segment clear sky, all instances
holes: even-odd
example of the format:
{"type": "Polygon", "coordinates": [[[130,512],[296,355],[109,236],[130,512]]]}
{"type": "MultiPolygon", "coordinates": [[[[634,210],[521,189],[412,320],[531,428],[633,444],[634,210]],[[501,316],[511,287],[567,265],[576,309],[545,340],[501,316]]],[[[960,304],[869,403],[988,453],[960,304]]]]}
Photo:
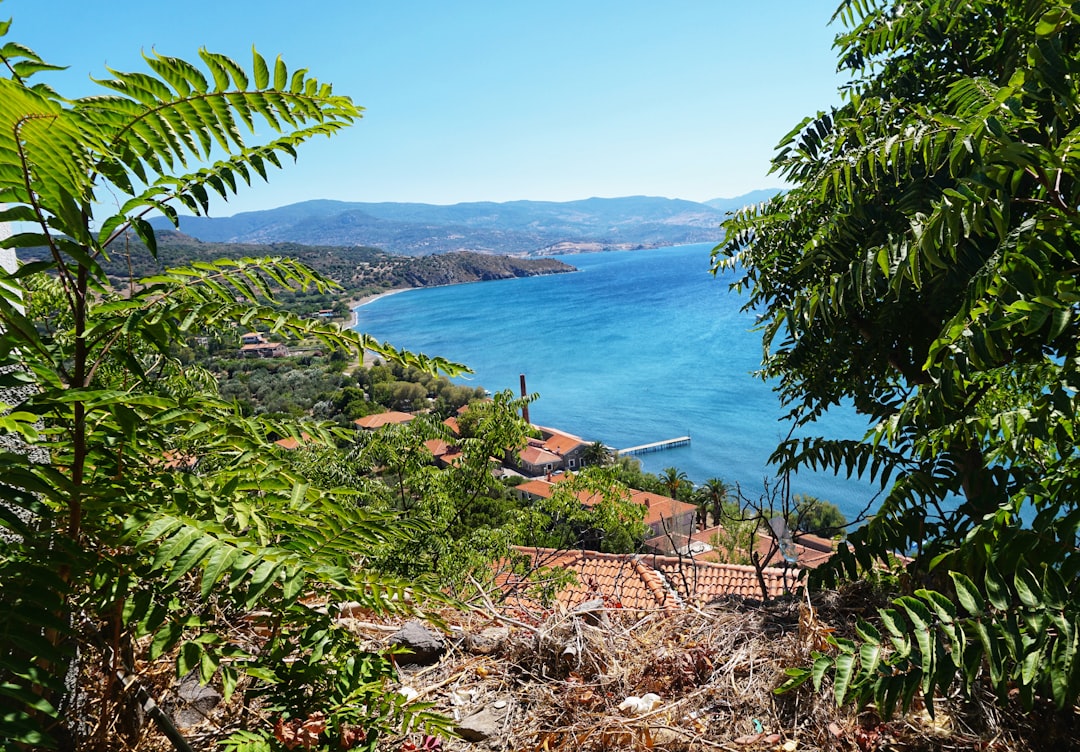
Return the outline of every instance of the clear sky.
{"type": "Polygon", "coordinates": [[[232,56],[249,68],[252,43],[269,59],[280,54],[291,70],[302,66],[365,108],[365,119],[336,137],[308,144],[296,163],[213,210],[219,216],[317,198],[359,201],[412,201],[442,204],[523,199],[562,201],[598,196],[652,195],[703,201],[781,184],[766,172],[776,142],[804,117],[839,101],[832,41],[840,26],[827,26],[837,0],[539,0],[310,0],[301,3],[282,0],[3,0],[0,16],[14,18],[7,40],[28,45],[50,62],[71,66],[50,81],[63,93],[74,96],[94,93],[89,76],[105,77],[106,69],[146,70],[139,56],[144,49],[195,60],[200,46],[232,56]]]}

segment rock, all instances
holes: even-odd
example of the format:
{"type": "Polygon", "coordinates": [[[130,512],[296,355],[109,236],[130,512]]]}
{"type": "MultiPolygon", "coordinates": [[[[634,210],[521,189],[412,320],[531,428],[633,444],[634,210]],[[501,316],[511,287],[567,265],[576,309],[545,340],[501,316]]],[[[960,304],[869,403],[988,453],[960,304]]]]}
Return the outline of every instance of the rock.
{"type": "Polygon", "coordinates": [[[483,709],[464,718],[457,727],[457,732],[465,739],[471,742],[481,742],[499,735],[502,729],[505,716],[505,712],[498,712],[488,709],[483,709]]]}
{"type": "Polygon", "coordinates": [[[470,653],[484,655],[488,655],[502,650],[509,637],[510,632],[508,628],[502,627],[488,627],[478,634],[468,634],[466,640],[467,649],[470,653]]]}
{"type": "Polygon", "coordinates": [[[426,627],[422,622],[415,620],[404,623],[401,629],[390,637],[391,645],[403,648],[407,651],[400,656],[399,660],[404,664],[427,665],[436,663],[445,651],[445,642],[442,636],[426,627]]]}
{"type": "Polygon", "coordinates": [[[597,626],[607,628],[610,624],[606,611],[606,607],[603,599],[593,599],[580,604],[572,610],[572,614],[580,617],[587,623],[597,626]]]}

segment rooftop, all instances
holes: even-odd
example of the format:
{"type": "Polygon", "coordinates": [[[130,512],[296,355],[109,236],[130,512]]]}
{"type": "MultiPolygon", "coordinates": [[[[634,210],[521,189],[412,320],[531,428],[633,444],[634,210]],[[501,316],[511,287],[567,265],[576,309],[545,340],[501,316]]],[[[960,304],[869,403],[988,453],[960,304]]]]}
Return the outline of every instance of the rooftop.
{"type": "MultiPolygon", "coordinates": [[[[578,581],[559,590],[555,597],[556,603],[565,608],[573,608],[587,601],[602,599],[608,607],[646,610],[658,608],[669,609],[678,607],[678,600],[655,569],[643,563],[636,556],[577,550],[559,550],[531,547],[514,547],[515,551],[529,556],[533,568],[547,567],[571,570],[576,576],[578,581]]],[[[512,575],[503,575],[499,584],[504,591],[513,593],[509,600],[522,597],[530,601],[524,589],[535,584],[512,575]]]]}
{"type": "Polygon", "coordinates": [[[353,422],[361,428],[368,429],[375,429],[390,424],[402,424],[413,420],[415,416],[411,414],[398,411],[389,411],[365,416],[353,422]]]}

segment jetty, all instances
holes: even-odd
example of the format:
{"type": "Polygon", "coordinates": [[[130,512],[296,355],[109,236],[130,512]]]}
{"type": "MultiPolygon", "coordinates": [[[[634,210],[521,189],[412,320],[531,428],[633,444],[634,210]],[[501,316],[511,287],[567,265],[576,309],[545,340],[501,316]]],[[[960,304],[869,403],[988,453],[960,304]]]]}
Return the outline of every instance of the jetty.
{"type": "Polygon", "coordinates": [[[634,455],[655,452],[683,446],[688,446],[692,440],[688,435],[659,441],[617,450],[619,455],[634,455]]]}

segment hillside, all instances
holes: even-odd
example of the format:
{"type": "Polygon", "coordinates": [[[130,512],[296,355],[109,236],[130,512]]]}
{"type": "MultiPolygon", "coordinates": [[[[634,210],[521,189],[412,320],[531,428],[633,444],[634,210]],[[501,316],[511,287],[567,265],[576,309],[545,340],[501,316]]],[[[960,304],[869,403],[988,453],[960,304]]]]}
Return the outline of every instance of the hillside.
{"type": "MultiPolygon", "coordinates": [[[[344,295],[354,297],[391,289],[411,288],[542,275],[577,271],[574,267],[554,259],[531,259],[466,252],[418,257],[392,255],[375,248],[365,247],[314,246],[295,243],[274,243],[268,244],[204,242],[176,232],[158,231],[158,254],[156,260],[143,245],[132,238],[125,251],[113,253],[103,264],[106,272],[115,279],[139,278],[153,275],[167,268],[216,259],[268,256],[282,256],[296,259],[342,285],[344,295]]],[[[20,250],[20,256],[25,262],[38,257],[42,249],[20,250]]]]}
{"type": "MultiPolygon", "coordinates": [[[[367,203],[313,200],[264,211],[242,213],[229,217],[181,217],[181,232],[205,241],[240,243],[275,243],[286,242],[341,246],[351,245],[374,246],[394,254],[413,255],[467,251],[521,255],[542,255],[546,253],[664,246],[698,242],[718,242],[723,237],[719,226],[728,210],[762,198],[756,192],[744,198],[716,199],[709,204],[655,197],[593,198],[568,202],[516,201],[502,203],[486,202],[439,205],[412,203],[367,203]]],[[[154,222],[160,230],[172,227],[162,218],[154,222]]]]}

